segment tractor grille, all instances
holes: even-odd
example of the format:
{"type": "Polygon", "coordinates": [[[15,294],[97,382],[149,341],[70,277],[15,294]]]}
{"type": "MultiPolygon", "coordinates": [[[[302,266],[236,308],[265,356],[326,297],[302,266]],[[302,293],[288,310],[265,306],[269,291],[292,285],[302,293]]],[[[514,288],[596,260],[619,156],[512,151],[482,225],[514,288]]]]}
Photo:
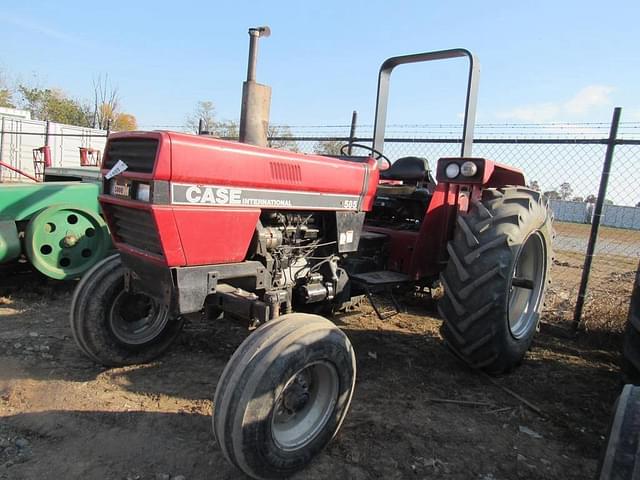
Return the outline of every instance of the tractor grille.
{"type": "Polygon", "coordinates": [[[116,237],[121,241],[133,247],[158,255],[162,256],[163,254],[156,226],[153,217],[149,211],[124,207],[110,204],[103,204],[103,208],[108,216],[111,220],[111,227],[116,237]]]}
{"type": "Polygon", "coordinates": [[[151,173],[154,168],[158,145],[158,140],[152,139],[128,138],[109,140],[107,151],[107,158],[105,162],[105,168],[110,168],[114,166],[119,159],[128,165],[128,171],[132,172],[151,173]]]}

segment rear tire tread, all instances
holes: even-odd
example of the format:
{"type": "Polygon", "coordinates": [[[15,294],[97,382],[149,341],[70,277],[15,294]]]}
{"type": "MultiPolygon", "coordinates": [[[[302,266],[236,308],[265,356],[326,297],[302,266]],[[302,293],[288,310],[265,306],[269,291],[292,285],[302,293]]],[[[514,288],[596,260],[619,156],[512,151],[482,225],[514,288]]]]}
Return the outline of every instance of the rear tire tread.
{"type": "Polygon", "coordinates": [[[625,329],[623,345],[623,371],[626,383],[632,383],[636,385],[640,385],[640,264],[639,264],[630,303],[627,323],[625,329]]]}
{"type": "MultiPolygon", "coordinates": [[[[457,216],[457,228],[452,239],[447,246],[450,257],[450,261],[440,277],[446,293],[437,308],[444,319],[442,334],[449,347],[470,366],[496,374],[510,371],[518,364],[530,346],[535,329],[518,342],[512,337],[508,324],[507,288],[513,263],[519,248],[531,232],[541,232],[547,255],[551,257],[551,240],[553,235],[551,227],[551,212],[539,193],[523,187],[510,187],[484,190],[481,201],[472,200],[470,212],[457,216]]],[[[546,258],[545,277],[549,278],[550,258],[546,258]]],[[[548,282],[544,282],[542,296],[548,282]]]]}

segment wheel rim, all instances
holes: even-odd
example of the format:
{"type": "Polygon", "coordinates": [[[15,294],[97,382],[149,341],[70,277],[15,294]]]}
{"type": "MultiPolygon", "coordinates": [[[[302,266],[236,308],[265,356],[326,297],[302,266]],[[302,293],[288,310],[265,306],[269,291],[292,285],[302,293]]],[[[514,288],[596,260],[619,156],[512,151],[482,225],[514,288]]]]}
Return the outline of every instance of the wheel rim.
{"type": "Polygon", "coordinates": [[[538,312],[546,278],[546,249],[543,237],[539,232],[534,232],[525,241],[518,254],[514,266],[509,284],[508,320],[511,334],[514,338],[519,339],[526,335],[537,322],[538,312]]]}
{"type": "Polygon", "coordinates": [[[101,259],[106,254],[110,241],[105,223],[98,215],[72,206],[60,205],[45,209],[32,218],[26,230],[25,245],[28,257],[33,266],[43,274],[55,279],[61,280],[79,277],[101,259]]]}
{"type": "Polygon", "coordinates": [[[312,441],[323,429],[331,417],[337,401],[339,385],[339,380],[337,372],[334,366],[326,362],[317,362],[307,366],[292,376],[287,382],[276,402],[272,419],[272,436],[277,445],[284,450],[295,450],[303,447],[312,441]]]}
{"type": "Polygon", "coordinates": [[[115,337],[122,343],[126,345],[141,345],[149,342],[156,338],[164,329],[169,319],[168,310],[160,306],[148,296],[139,294],[132,294],[125,291],[120,291],[115,299],[109,312],[109,325],[115,337]]]}

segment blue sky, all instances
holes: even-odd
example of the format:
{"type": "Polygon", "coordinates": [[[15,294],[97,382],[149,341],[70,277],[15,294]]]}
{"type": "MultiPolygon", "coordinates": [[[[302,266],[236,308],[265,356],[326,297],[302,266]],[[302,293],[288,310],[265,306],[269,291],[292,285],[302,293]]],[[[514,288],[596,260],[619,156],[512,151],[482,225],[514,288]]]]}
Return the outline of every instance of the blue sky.
{"type": "MultiPolygon", "coordinates": [[[[608,122],[613,105],[624,106],[623,121],[640,121],[640,103],[637,92],[640,76],[640,49],[637,23],[640,16],[640,1],[536,1],[431,2],[427,1],[218,2],[210,1],[170,2],[118,1],[100,2],[48,1],[5,2],[0,11],[0,67],[11,80],[61,88],[74,97],[90,98],[92,77],[106,73],[119,88],[124,109],[136,115],[140,126],[181,125],[198,100],[214,100],[221,119],[238,119],[241,83],[245,76],[249,26],[269,24],[273,35],[261,43],[258,80],[273,87],[271,122],[294,125],[348,124],[352,110],[358,110],[361,124],[372,123],[377,70],[382,60],[391,55],[465,46],[477,53],[482,66],[478,122],[608,122]]],[[[464,85],[464,62],[399,70],[392,85],[390,123],[459,123],[464,85]]]]}

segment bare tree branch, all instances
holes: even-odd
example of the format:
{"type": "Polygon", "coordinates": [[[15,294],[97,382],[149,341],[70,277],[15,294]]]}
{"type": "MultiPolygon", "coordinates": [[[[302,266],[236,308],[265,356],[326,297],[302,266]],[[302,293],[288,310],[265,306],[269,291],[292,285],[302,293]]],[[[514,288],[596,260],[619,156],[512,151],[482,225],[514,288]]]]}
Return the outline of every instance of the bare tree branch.
{"type": "Polygon", "coordinates": [[[93,79],[94,100],[93,111],[93,124],[94,128],[107,129],[110,123],[114,123],[119,113],[120,101],[119,92],[117,87],[113,86],[109,79],[108,74],[103,75],[99,75],[93,79]]]}

